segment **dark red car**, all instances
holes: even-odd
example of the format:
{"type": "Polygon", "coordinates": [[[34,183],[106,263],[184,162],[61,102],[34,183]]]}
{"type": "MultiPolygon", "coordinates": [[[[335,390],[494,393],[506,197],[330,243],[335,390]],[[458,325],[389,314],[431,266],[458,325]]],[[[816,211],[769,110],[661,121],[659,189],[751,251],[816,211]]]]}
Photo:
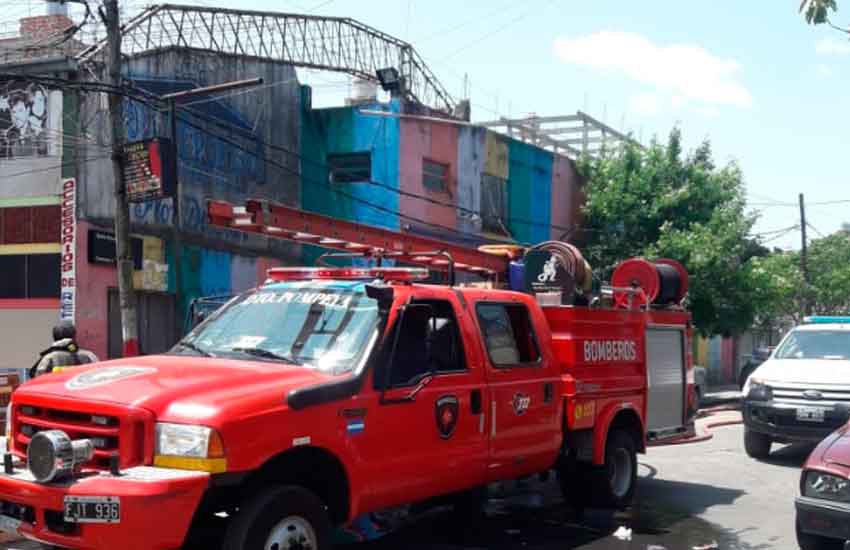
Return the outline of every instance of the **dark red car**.
{"type": "Polygon", "coordinates": [[[843,549],[845,544],[850,538],[850,423],[835,432],[822,441],[809,457],[803,469],[800,483],[801,495],[796,500],[797,519],[796,524],[798,542],[801,550],[810,550],[843,549]]]}

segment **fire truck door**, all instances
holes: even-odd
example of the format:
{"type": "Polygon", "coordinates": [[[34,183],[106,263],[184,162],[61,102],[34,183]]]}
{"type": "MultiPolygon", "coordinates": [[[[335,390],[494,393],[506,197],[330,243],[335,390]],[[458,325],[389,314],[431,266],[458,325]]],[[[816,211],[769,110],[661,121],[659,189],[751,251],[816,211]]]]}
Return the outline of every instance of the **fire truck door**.
{"type": "Polygon", "coordinates": [[[488,480],[506,479],[543,471],[550,468],[561,444],[558,400],[554,392],[557,385],[557,372],[554,362],[542,354],[527,307],[520,303],[502,303],[478,302],[475,309],[487,354],[488,365],[487,374],[491,394],[489,426],[490,444],[488,480]]]}
{"type": "MultiPolygon", "coordinates": [[[[377,393],[375,405],[369,407],[364,430],[351,440],[359,449],[369,475],[368,507],[376,509],[484,485],[488,448],[484,404],[488,395],[483,370],[475,353],[467,353],[457,316],[465,314],[454,301],[431,299],[418,296],[411,304],[419,309],[417,313],[410,306],[389,336],[400,330],[390,365],[388,390],[377,393]]],[[[381,368],[376,369],[376,376],[385,375],[381,368]]]]}
{"type": "Polygon", "coordinates": [[[648,389],[647,396],[647,431],[651,439],[660,439],[675,435],[682,430],[686,420],[686,379],[685,336],[684,327],[650,326],[646,329],[646,360],[648,389]]]}

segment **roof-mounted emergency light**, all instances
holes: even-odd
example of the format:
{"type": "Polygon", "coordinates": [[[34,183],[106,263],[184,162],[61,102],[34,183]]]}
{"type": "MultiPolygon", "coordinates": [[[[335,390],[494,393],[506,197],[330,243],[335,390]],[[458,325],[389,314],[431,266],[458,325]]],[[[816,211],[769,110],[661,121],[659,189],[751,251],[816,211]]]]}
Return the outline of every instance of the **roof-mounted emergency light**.
{"type": "Polygon", "coordinates": [[[429,270],[422,268],[406,268],[384,267],[362,268],[273,268],[268,271],[268,277],[275,282],[301,280],[330,279],[341,280],[368,280],[379,279],[396,282],[409,282],[425,280],[429,275],[429,270]]]}
{"type": "Polygon", "coordinates": [[[850,324],[850,316],[808,316],[803,318],[803,324],[850,324]]]}

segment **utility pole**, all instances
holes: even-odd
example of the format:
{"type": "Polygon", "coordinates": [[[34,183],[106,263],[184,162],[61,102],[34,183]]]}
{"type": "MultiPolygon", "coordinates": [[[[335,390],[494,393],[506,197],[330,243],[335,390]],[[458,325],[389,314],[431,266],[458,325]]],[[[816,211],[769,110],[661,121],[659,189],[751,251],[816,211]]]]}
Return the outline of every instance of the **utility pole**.
{"type": "Polygon", "coordinates": [[[805,206],[803,193],[799,193],[799,198],[801,237],[801,254],[800,258],[801,264],[801,270],[804,282],[803,307],[805,315],[811,315],[811,305],[809,292],[810,288],[810,278],[807,261],[807,236],[806,234],[807,224],[805,216],[805,206]]]}
{"type": "MultiPolygon", "coordinates": [[[[133,262],[130,244],[129,228],[130,216],[123,170],[123,153],[124,129],[122,107],[122,96],[113,92],[108,94],[109,114],[111,130],[112,155],[115,203],[115,214],[114,218],[118,282],[123,344],[122,348],[124,356],[134,356],[139,354],[136,306],[136,299],[133,289],[133,262]]],[[[104,0],[104,8],[103,17],[107,32],[108,50],[108,81],[110,85],[117,87],[121,86],[121,35],[117,0],[104,0]]]]}

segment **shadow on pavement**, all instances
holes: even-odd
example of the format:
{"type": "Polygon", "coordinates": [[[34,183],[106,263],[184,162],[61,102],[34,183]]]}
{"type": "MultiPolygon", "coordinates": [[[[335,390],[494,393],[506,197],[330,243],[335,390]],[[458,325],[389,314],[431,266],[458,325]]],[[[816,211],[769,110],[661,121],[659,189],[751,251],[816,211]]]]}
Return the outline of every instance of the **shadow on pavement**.
{"type": "Polygon", "coordinates": [[[781,448],[772,452],[770,456],[762,461],[768,464],[784,467],[800,469],[817,444],[813,443],[796,443],[781,448]]]}
{"type": "Polygon", "coordinates": [[[694,517],[712,506],[733,504],[744,492],[698,484],[642,478],[639,483],[637,505],[629,511],[617,512],[594,510],[588,511],[580,523],[576,522],[562,500],[556,483],[529,483],[514,487],[489,501],[486,517],[470,522],[456,518],[446,509],[433,512],[395,533],[375,542],[346,545],[345,550],[386,550],[404,548],[438,550],[469,550],[490,549],[499,550],[640,549],[655,548],[659,550],[687,549],[715,542],[724,550],[761,550],[740,542],[736,534],[694,517]],[[619,540],[613,535],[621,525],[631,530],[631,541],[619,540]]]}

